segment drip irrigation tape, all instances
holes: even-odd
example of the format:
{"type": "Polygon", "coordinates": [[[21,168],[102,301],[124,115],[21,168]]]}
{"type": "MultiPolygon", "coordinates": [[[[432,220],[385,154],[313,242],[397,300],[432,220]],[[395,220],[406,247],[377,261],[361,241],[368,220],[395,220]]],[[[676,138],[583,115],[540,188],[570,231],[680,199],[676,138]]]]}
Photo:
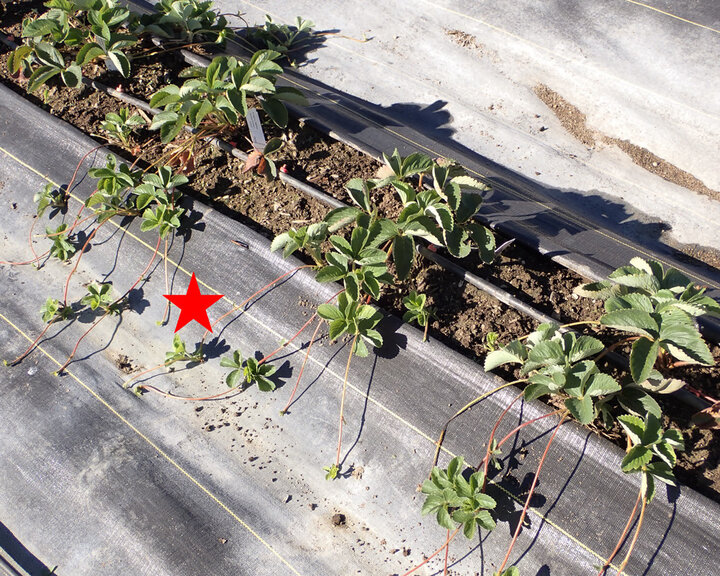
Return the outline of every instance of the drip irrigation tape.
{"type": "MultiPolygon", "coordinates": [[[[534,200],[524,189],[520,194],[524,201],[530,199],[559,219],[557,223],[541,222],[541,226],[527,226],[522,223],[482,214],[475,217],[483,224],[514,237],[525,246],[593,281],[603,280],[615,267],[626,264],[634,255],[666,261],[670,258],[669,264],[688,273],[681,263],[667,255],[648,254],[633,246],[629,241],[602,230],[595,224],[586,222],[579,216],[572,214],[565,216],[566,211],[544,204],[543,200],[534,200]],[[560,229],[581,230],[583,226],[597,236],[593,242],[610,245],[597,248],[598,258],[585,255],[581,250],[589,251],[585,240],[577,240],[577,246],[558,245],[552,238],[560,229]],[[618,257],[618,253],[626,255],[618,257]]],[[[331,137],[380,161],[382,157],[380,148],[349,135],[346,126],[353,123],[348,119],[352,115],[352,121],[369,126],[376,124],[388,132],[376,119],[378,114],[372,111],[364,115],[351,107],[335,103],[332,113],[340,118],[339,122],[329,122],[317,116],[329,107],[314,105],[308,111],[293,105],[288,106],[296,116],[331,137]],[[348,118],[343,118],[343,113],[347,114],[348,118]]],[[[700,329],[706,338],[720,344],[720,321],[707,317],[699,320],[700,329]]],[[[515,191],[491,173],[491,178],[479,173],[473,174],[495,189],[517,195],[515,191]]],[[[196,66],[208,66],[210,59],[182,49],[180,53],[187,63],[196,66]]],[[[313,81],[294,72],[285,72],[301,81],[290,83],[305,92],[314,92],[313,81]]],[[[700,283],[711,287],[711,295],[717,298],[720,294],[717,282],[713,282],[712,274],[698,278],[689,272],[690,277],[696,277],[700,283]]],[[[413,151],[433,152],[433,151],[408,139],[413,151]]],[[[408,147],[401,133],[396,135],[395,148],[408,147]]],[[[244,55],[248,50],[235,41],[230,40],[244,55]]],[[[452,150],[445,156],[453,158],[452,150]]],[[[390,131],[391,140],[394,133],[390,131]]],[[[467,168],[471,163],[465,162],[467,168]]]]}
{"type": "MultiPolygon", "coordinates": [[[[478,289],[494,297],[505,305],[542,323],[557,323],[557,320],[543,313],[492,283],[477,276],[455,263],[422,246],[417,249],[419,254],[458,276],[478,289]]],[[[348,206],[347,204],[330,196],[318,189],[281,171],[278,175],[283,182],[334,209],[348,206]]],[[[105,93],[154,115],[160,112],[141,99],[111,88],[93,80],[83,79],[84,83],[94,89],[105,93]]],[[[673,394],[677,399],[695,409],[700,410],[710,407],[710,403],[681,388],[673,394]]],[[[245,153],[221,139],[214,137],[206,137],[205,140],[220,149],[231,154],[244,162],[249,157],[245,153]]],[[[627,369],[629,365],[627,359],[611,351],[607,356],[617,364],[627,369]]],[[[209,61],[194,54],[196,65],[207,65],[209,61]]],[[[195,130],[186,124],[185,130],[191,132],[195,130]]],[[[162,42],[154,38],[158,46],[162,46],[162,42]]]]}
{"type": "Polygon", "coordinates": [[[26,572],[20,572],[4,558],[2,553],[2,549],[0,547],[0,576],[28,576],[26,572]]]}
{"type": "Polygon", "coordinates": [[[471,273],[457,264],[421,245],[418,249],[418,253],[439,265],[443,268],[454,273],[473,286],[486,293],[491,295],[501,302],[514,309],[536,320],[541,323],[557,323],[557,320],[541,312],[502,289],[491,283],[471,273]]]}
{"type": "MultiPolygon", "coordinates": [[[[419,254],[464,279],[463,280],[515,310],[532,318],[541,323],[557,323],[556,319],[539,311],[501,288],[473,274],[467,270],[421,245],[418,249],[419,254]]],[[[281,181],[334,209],[348,206],[347,204],[330,196],[318,189],[288,174],[280,172],[278,175],[281,181]]],[[[141,99],[109,87],[97,81],[83,78],[84,84],[154,115],[161,112],[141,99]]],[[[675,398],[696,410],[703,410],[711,404],[684,389],[672,393],[675,398]]],[[[207,137],[203,139],[244,162],[249,156],[230,144],[216,137],[207,137]]],[[[210,60],[186,50],[180,50],[185,61],[196,66],[207,66],[210,60]]],[[[607,356],[615,363],[627,369],[629,365],[626,358],[611,351],[607,356]]],[[[0,33],[0,39],[11,48],[18,46],[0,33]]],[[[159,48],[163,46],[162,40],[153,37],[153,41],[159,48]]],[[[185,129],[188,133],[195,130],[186,124],[185,129]]],[[[705,337],[718,336],[713,331],[705,337]]],[[[347,145],[353,145],[347,142],[342,142],[347,145]]],[[[335,135],[336,139],[343,141],[335,135]]]]}

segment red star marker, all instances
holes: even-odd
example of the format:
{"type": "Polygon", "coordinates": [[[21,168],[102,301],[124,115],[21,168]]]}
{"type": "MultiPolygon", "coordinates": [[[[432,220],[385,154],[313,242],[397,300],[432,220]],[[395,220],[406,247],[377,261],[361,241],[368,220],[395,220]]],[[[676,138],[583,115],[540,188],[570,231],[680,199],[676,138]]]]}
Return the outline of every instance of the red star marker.
{"type": "Polygon", "coordinates": [[[211,327],[206,310],[224,296],[222,295],[204,295],[200,293],[197,281],[193,272],[187,292],[183,295],[164,295],[164,297],[181,309],[175,331],[178,331],[191,321],[195,320],[212,333],[211,327]]]}

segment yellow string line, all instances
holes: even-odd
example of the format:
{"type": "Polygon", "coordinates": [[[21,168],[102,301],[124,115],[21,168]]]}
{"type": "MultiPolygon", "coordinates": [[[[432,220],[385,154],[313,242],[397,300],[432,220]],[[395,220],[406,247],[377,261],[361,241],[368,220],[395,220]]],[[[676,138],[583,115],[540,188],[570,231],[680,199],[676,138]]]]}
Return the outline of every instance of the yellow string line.
{"type": "MultiPolygon", "coordinates": [[[[72,372],[66,368],[65,372],[83,387],[115,416],[162,456],[205,493],[233,518],[255,537],[296,574],[300,576],[296,569],[244,521],[208,489],[183,468],[165,452],[124,417],[110,404],[72,372]]],[[[371,398],[348,381],[348,387],[362,397],[375,405],[434,445],[437,445],[436,441],[400,416],[373,398],[371,398]]],[[[529,512],[554,528],[589,553],[605,563],[605,558],[537,510],[530,508],[529,512]]],[[[520,504],[524,504],[523,500],[493,480],[488,478],[488,482],[492,484],[507,496],[520,504]]],[[[4,321],[30,342],[34,340],[0,311],[0,318],[4,321]]],[[[39,345],[35,347],[60,368],[61,363],[39,345]]],[[[454,458],[456,454],[444,447],[440,447],[442,451],[448,454],[450,458],[454,458]]],[[[615,564],[609,564],[612,568],[619,569],[615,564]]]]}
{"type": "MultiPolygon", "coordinates": [[[[201,490],[251,534],[296,575],[301,576],[299,572],[275,549],[213,493],[179,464],[167,453],[130,422],[92,388],[81,380],[78,376],[66,369],[65,372],[85,389],[108,410],[137,435],[201,490]]],[[[4,321],[30,342],[34,342],[32,338],[0,311],[0,318],[4,321]]],[[[44,355],[59,367],[63,364],[55,358],[41,346],[37,345],[36,349],[40,350],[44,355]]]]}
{"type": "MultiPolygon", "coordinates": [[[[371,397],[350,382],[346,385],[361,397],[373,404],[432,444],[437,445],[436,441],[427,434],[379,401],[371,397]]],[[[530,507],[529,512],[551,526],[583,549],[603,562],[607,561],[604,557],[540,512],[530,507]]],[[[159,452],[182,471],[205,491],[254,535],[253,531],[213,495],[159,449],[157,448],[159,452]]],[[[25,167],[55,186],[59,185],[0,146],[0,150],[25,167]]],[[[342,376],[326,366],[314,357],[310,357],[310,361],[326,371],[340,381],[345,380],[342,376]]],[[[280,339],[280,334],[253,316],[248,311],[244,315],[280,339]]],[[[520,504],[524,504],[524,501],[494,481],[488,480],[505,494],[520,504]]],[[[149,250],[154,251],[152,246],[125,228],[125,233],[149,250]]],[[[168,261],[190,278],[191,274],[168,257],[168,261]]],[[[27,339],[33,341],[29,337],[0,313],[0,317],[4,319],[27,339]]],[[[127,423],[125,419],[96,394],[88,388],[98,399],[127,423]]],[[[198,280],[200,284],[217,294],[221,293],[208,284],[198,280]]],[[[153,443],[128,423],[129,426],[154,447],[153,443]]],[[[455,454],[446,448],[441,446],[442,451],[454,458],[455,454]]],[[[43,349],[38,346],[44,354],[60,365],[58,361],[53,358],[43,349]]],[[[234,307],[235,303],[223,295],[223,300],[227,301],[234,307]]],[[[77,201],[82,202],[76,195],[69,194],[77,201]]],[[[120,225],[110,219],[111,223],[120,229],[120,225]]],[[[282,559],[268,544],[265,545],[282,559]]],[[[78,378],[73,375],[75,379],[87,388],[78,378]]],[[[298,351],[300,346],[292,345],[298,351]]],[[[261,542],[265,543],[260,537],[256,535],[261,542]]],[[[610,564],[613,568],[617,569],[616,565],[610,564]]]]}
{"type": "Polygon", "coordinates": [[[688,19],[679,16],[644,3],[640,2],[636,0],[625,0],[625,1],[659,13],[672,18],[710,31],[715,33],[720,34],[720,30],[710,27],[688,19]]]}

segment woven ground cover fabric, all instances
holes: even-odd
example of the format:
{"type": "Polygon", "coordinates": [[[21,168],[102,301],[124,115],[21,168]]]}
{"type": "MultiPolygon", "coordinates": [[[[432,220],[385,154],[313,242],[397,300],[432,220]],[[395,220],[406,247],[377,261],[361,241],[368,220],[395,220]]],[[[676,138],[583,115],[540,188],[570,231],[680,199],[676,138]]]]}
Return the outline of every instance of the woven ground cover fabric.
{"type": "MultiPolygon", "coordinates": [[[[302,362],[302,351],[290,344],[277,359],[284,385],[270,395],[253,388],[222,402],[188,403],[148,394],[139,399],[120,386],[128,377],[117,364],[122,356],[141,368],[161,363],[171,342],[176,310],[167,326],[157,326],[165,304],[162,264],[157,260],[149,280],[130,296],[130,311],[106,320],[83,341],[66,377],[51,376],[95,317],[84,315],[52,332],[21,365],[3,370],[2,438],[0,446],[0,543],[35,568],[60,566],[59,574],[188,574],[209,573],[272,574],[392,574],[405,572],[441,545],[446,533],[431,518],[420,521],[421,495],[415,490],[428,473],[436,437],[446,419],[471,399],[500,383],[476,364],[436,342],[422,343],[422,333],[388,316],[380,326],[387,342],[381,350],[351,363],[342,466],[356,474],[328,483],[321,468],[334,460],[340,394],[348,343],[315,345],[291,414],[279,416],[302,362]],[[344,514],[344,523],[332,523],[334,514],[344,514]]],[[[610,553],[633,505],[638,481],[619,472],[622,451],[571,423],[561,428],[542,475],[537,496],[512,558],[528,574],[576,575],[590,571],[610,553]]],[[[35,209],[31,196],[47,183],[67,184],[80,158],[97,144],[5,88],[0,88],[0,197],[0,253],[5,261],[28,259],[27,237],[35,209]]],[[[189,207],[198,215],[188,235],[175,237],[168,255],[172,293],[184,293],[194,271],[204,291],[226,295],[211,311],[211,321],[270,281],[300,264],[269,253],[269,241],[241,224],[197,203],[189,207]],[[231,243],[232,238],[247,243],[248,250],[231,243]]],[[[178,394],[201,395],[222,391],[227,370],[219,367],[218,355],[240,348],[246,356],[270,351],[307,321],[312,307],[330,298],[337,288],[315,283],[311,273],[301,270],[254,303],[210,340],[207,363],[192,369],[159,374],[147,382],[178,394]]],[[[687,489],[667,494],[662,488],[648,513],[628,575],[696,573],[711,565],[720,531],[717,505],[687,489]]],[[[479,540],[452,542],[451,559],[457,574],[490,573],[508,546],[529,479],[553,424],[549,419],[522,431],[507,454],[511,474],[497,476],[489,491],[499,501],[497,530],[479,540]]],[[[0,344],[4,359],[20,353],[43,327],[38,311],[47,296],[60,297],[69,267],[50,261],[40,272],[28,267],[0,267],[0,344]]],[[[118,296],[132,284],[151,258],[156,237],[139,231],[139,222],[105,224],[81,263],[71,285],[70,299],[78,299],[85,283],[110,279],[118,296]]],[[[517,392],[508,388],[480,404],[451,426],[441,462],[458,453],[473,463],[480,460],[484,441],[496,418],[517,392]]],[[[84,166],[68,210],[74,214],[94,187],[85,170],[104,161],[105,150],[98,150],[84,166]]],[[[499,432],[549,411],[542,403],[520,404],[499,432]]],[[[180,332],[191,348],[204,332],[196,323],[180,332]]],[[[435,573],[442,564],[438,558],[423,573],[435,573]]]]}

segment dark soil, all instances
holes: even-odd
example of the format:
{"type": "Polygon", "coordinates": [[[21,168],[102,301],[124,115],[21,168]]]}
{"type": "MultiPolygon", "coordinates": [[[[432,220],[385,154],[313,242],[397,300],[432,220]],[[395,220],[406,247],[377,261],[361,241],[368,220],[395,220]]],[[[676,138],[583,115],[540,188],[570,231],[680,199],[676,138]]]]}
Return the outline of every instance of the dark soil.
{"type": "MultiPolygon", "coordinates": [[[[487,352],[486,337],[491,332],[497,333],[501,344],[526,334],[535,327],[536,322],[513,310],[432,263],[420,260],[407,283],[387,289],[380,300],[381,307],[401,316],[403,312],[402,298],[411,288],[426,293],[429,305],[437,308],[437,317],[431,322],[430,335],[479,362],[487,352]]],[[[291,226],[297,227],[321,219],[329,210],[323,203],[305,196],[278,180],[270,181],[251,173],[243,174],[241,161],[204,143],[197,143],[192,158],[192,173],[186,192],[200,198],[271,238],[291,226]]],[[[475,274],[488,279],[561,322],[598,318],[601,313],[601,304],[574,296],[572,289],[585,281],[581,277],[530,250],[513,244],[490,266],[483,266],[475,254],[464,261],[462,265],[475,274]]],[[[377,162],[305,125],[293,121],[284,134],[286,145],[278,162],[289,173],[344,201],[348,199],[343,187],[350,177],[371,178],[379,167],[377,162]]],[[[105,114],[124,105],[112,97],[86,89],[76,91],[56,84],[34,95],[26,95],[23,81],[9,76],[6,65],[8,51],[4,47],[0,59],[0,80],[48,111],[105,143],[97,134],[105,114]]],[[[686,406],[667,400],[665,410],[674,425],[681,428],[693,450],[682,456],[678,465],[678,475],[684,483],[720,501],[720,445],[718,432],[692,429],[688,423],[692,413],[686,406]]],[[[177,75],[186,66],[175,52],[133,59],[133,77],[129,81],[99,68],[90,75],[108,85],[147,100],[162,84],[179,82],[177,75]]],[[[678,371],[678,377],[685,377],[697,388],[716,398],[720,395],[720,370],[716,368],[685,368],[678,371]]],[[[590,146],[594,143],[592,132],[586,129],[584,116],[557,96],[555,109],[590,146]]],[[[140,145],[141,164],[147,165],[161,158],[162,150],[157,144],[156,134],[141,130],[132,145],[140,145]]],[[[28,3],[8,3],[1,31],[18,35],[19,12],[26,13],[28,3]]],[[[390,215],[398,210],[398,203],[391,195],[384,195],[374,199],[382,212],[390,215]]],[[[242,149],[244,125],[225,137],[237,140],[242,149]]],[[[111,146],[114,151],[130,160],[135,160],[127,151],[111,146]]],[[[267,127],[268,136],[282,134],[276,128],[267,127]]],[[[145,46],[143,54],[156,52],[153,46],[145,46]]],[[[720,349],[714,347],[713,354],[720,359],[720,349]]]]}

